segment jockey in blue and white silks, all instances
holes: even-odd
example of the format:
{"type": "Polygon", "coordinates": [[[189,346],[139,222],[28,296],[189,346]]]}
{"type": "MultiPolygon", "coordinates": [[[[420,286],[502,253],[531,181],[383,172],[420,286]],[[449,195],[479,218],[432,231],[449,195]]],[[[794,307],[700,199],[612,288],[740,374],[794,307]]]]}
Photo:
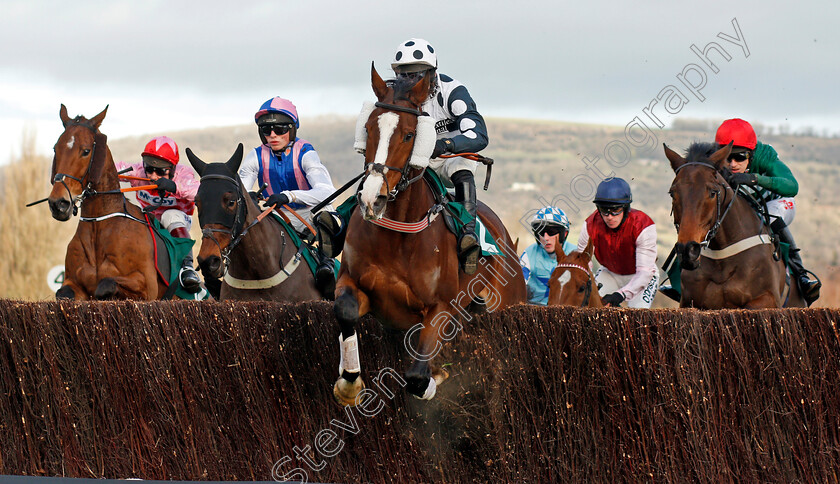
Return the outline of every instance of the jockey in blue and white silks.
{"type": "Polygon", "coordinates": [[[539,210],[531,220],[531,227],[537,242],[526,248],[520,257],[520,262],[526,282],[528,299],[529,304],[546,305],[548,300],[549,290],[549,279],[557,265],[556,250],[561,245],[564,253],[568,254],[577,248],[567,240],[570,227],[570,223],[564,212],[559,208],[548,206],[539,210]]]}
{"type": "MultiPolygon", "coordinates": [[[[310,214],[310,209],[325,199],[335,191],[330,175],[313,146],[306,140],[292,136],[299,126],[297,112],[292,103],[280,98],[275,98],[266,102],[255,117],[260,128],[260,135],[264,143],[248,153],[240,166],[239,175],[247,190],[252,190],[264,184],[268,185],[261,194],[268,199],[276,195],[279,200],[278,210],[282,210],[279,205],[286,204],[308,221],[310,214]],[[275,130],[287,130],[285,134],[277,134],[275,130]],[[289,143],[289,137],[295,141],[289,143]]],[[[288,214],[293,226],[299,232],[304,232],[305,226],[297,218],[288,214]]]]}
{"type": "MultiPolygon", "coordinates": [[[[300,124],[296,107],[288,100],[278,97],[265,101],[254,116],[263,144],[248,153],[242,162],[238,174],[245,187],[249,191],[267,184],[262,193],[265,206],[275,206],[277,211],[288,211],[283,208],[285,204],[305,220],[309,220],[311,209],[334,193],[335,189],[327,168],[323,165],[317,152],[310,143],[296,136],[300,124]]],[[[316,285],[323,295],[329,299],[334,298],[335,274],[335,261],[331,258],[322,256],[315,275],[316,285]]],[[[304,235],[308,230],[305,224],[290,212],[287,216],[296,231],[304,235]]],[[[333,209],[328,205],[327,210],[333,209]]]]}

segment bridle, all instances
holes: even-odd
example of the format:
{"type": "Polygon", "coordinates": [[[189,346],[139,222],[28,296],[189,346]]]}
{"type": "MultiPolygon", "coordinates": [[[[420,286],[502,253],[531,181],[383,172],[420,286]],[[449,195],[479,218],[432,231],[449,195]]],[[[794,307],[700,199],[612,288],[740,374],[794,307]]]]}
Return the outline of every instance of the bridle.
{"type": "Polygon", "coordinates": [[[560,263],[555,267],[562,268],[572,268],[582,270],[587,276],[587,281],[584,295],[584,299],[579,307],[588,307],[591,297],[593,282],[593,276],[591,272],[586,268],[580,265],[567,263],[560,263]]]}
{"type": "MultiPolygon", "coordinates": [[[[403,191],[409,186],[422,178],[425,170],[420,168],[420,174],[413,178],[409,178],[408,174],[410,170],[414,168],[406,161],[405,165],[401,168],[390,166],[383,164],[370,162],[365,164],[363,177],[359,187],[363,185],[368,176],[373,173],[377,173],[381,175],[384,181],[388,195],[388,201],[393,201],[399,192],[403,191]],[[400,179],[392,190],[389,185],[386,175],[391,170],[400,172],[400,179]]],[[[375,102],[375,106],[386,110],[402,112],[418,116],[427,116],[429,115],[418,108],[413,108],[380,102],[375,102]]],[[[357,189],[357,197],[360,195],[357,189]]]]}
{"type": "MultiPolygon", "coordinates": [[[[199,217],[199,222],[202,229],[202,239],[208,238],[216,244],[219,250],[223,266],[223,274],[227,274],[230,263],[230,253],[242,240],[253,226],[260,222],[263,218],[257,218],[245,227],[247,205],[239,182],[230,176],[218,174],[209,174],[200,177],[200,185],[209,180],[220,180],[233,185],[237,194],[237,211],[232,215],[225,213],[217,213],[205,214],[199,217]],[[223,249],[213,233],[224,233],[230,237],[230,243],[223,249]],[[211,224],[222,225],[225,229],[210,228],[205,226],[211,224]]],[[[281,259],[286,246],[285,232],[282,235],[281,259]]]]}
{"type": "Polygon", "coordinates": [[[114,193],[114,191],[98,192],[92,188],[92,182],[88,180],[90,173],[96,151],[96,140],[97,130],[87,122],[83,121],[83,116],[78,115],[65,127],[65,131],[72,126],[79,126],[87,129],[93,134],[94,140],[89,155],[89,161],[83,177],[79,178],[69,174],[55,172],[56,168],[55,165],[56,161],[54,156],[53,165],[54,174],[52,182],[54,184],[59,182],[63,185],[67,192],[72,204],[74,216],[78,214],[79,207],[86,198],[99,194],[114,193]],[[79,196],[73,197],[71,192],[65,181],[66,177],[72,179],[78,182],[83,189],[79,196]],[[87,184],[84,183],[87,179],[87,184]]]}
{"type": "MultiPolygon", "coordinates": [[[[729,211],[732,207],[736,198],[734,190],[729,185],[718,181],[718,185],[726,192],[727,190],[732,192],[732,196],[721,213],[723,201],[720,195],[720,191],[713,191],[716,201],[715,218],[715,222],[700,245],[703,247],[708,247],[709,243],[714,239],[724,220],[729,211]]],[[[716,168],[708,163],[698,162],[687,162],[675,169],[675,176],[677,176],[682,169],[687,166],[702,166],[714,170],[716,182],[719,176],[716,168]]],[[[676,230],[679,232],[679,224],[675,223],[676,230]]]]}

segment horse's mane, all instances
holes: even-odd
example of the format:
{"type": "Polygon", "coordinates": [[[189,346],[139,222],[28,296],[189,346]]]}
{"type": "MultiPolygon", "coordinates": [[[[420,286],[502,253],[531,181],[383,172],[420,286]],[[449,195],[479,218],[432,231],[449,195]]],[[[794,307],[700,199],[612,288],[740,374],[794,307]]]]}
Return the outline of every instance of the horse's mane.
{"type": "Polygon", "coordinates": [[[693,142],[689,147],[686,152],[685,158],[687,162],[693,162],[711,164],[708,160],[711,155],[718,149],[716,144],[705,142],[693,142]]]}

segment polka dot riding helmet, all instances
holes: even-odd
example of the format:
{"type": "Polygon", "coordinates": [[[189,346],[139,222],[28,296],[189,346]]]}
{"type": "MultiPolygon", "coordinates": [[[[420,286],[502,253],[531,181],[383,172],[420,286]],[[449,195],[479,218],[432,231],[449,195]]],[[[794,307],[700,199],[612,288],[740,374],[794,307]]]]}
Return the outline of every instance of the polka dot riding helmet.
{"type": "Polygon", "coordinates": [[[392,69],[396,72],[414,72],[424,70],[437,68],[437,57],[434,48],[427,41],[422,39],[412,38],[400,44],[398,47],[391,64],[392,69]]]}

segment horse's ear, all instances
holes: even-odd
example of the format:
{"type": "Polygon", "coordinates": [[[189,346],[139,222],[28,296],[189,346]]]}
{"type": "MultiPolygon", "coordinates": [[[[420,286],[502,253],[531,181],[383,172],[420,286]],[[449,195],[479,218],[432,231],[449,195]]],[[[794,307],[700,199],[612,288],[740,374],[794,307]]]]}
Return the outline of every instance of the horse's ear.
{"type": "Polygon", "coordinates": [[[709,161],[712,162],[717,170],[720,170],[727,159],[728,159],[732,149],[733,141],[730,141],[730,143],[717,151],[709,157],[709,161]]]}
{"type": "Polygon", "coordinates": [[[433,75],[432,71],[427,71],[427,75],[423,77],[420,81],[415,83],[409,94],[410,101],[419,106],[423,104],[429,96],[431,77],[433,75]]]}
{"type": "Polygon", "coordinates": [[[98,129],[104,119],[108,109],[109,105],[105,105],[107,106],[102,111],[89,121],[94,131],[98,129]]]}
{"type": "Polygon", "coordinates": [[[666,157],[669,159],[672,169],[676,172],[679,167],[686,163],[686,160],[680,155],[674,151],[670,149],[667,145],[663,143],[663,145],[666,157]]]}
{"type": "Polygon", "coordinates": [[[60,111],[60,118],[64,127],[66,128],[71,119],[68,115],[66,106],[63,104],[61,104],[60,111]]]}
{"type": "Polygon", "coordinates": [[[230,169],[232,173],[238,173],[239,168],[241,164],[243,156],[243,145],[244,144],[240,143],[237,148],[235,152],[227,162],[226,161],[226,166],[230,169]]]}
{"type": "Polygon", "coordinates": [[[591,260],[593,255],[594,249],[593,237],[590,237],[585,248],[583,252],[587,257],[591,262],[591,260]]]}
{"type": "Polygon", "coordinates": [[[372,87],[374,92],[376,96],[379,101],[383,101],[387,93],[388,89],[387,85],[382,79],[379,75],[376,70],[373,61],[371,67],[371,73],[372,87]]]}
{"type": "Polygon", "coordinates": [[[199,177],[203,176],[205,170],[208,165],[201,160],[192,152],[190,148],[186,148],[185,152],[190,163],[192,165],[199,177]]]}

